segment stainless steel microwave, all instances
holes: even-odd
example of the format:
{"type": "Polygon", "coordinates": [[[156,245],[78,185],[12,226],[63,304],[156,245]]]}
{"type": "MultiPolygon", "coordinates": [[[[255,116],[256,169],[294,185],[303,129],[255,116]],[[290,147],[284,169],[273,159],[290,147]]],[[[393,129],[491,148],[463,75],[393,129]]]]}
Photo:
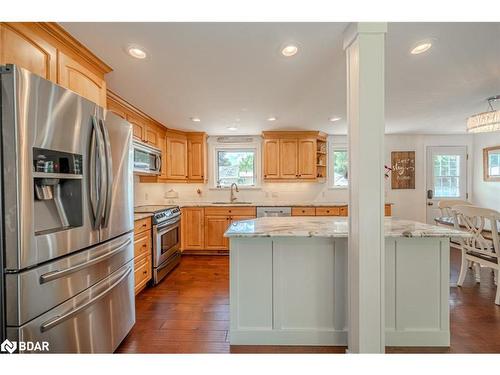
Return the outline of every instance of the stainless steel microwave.
{"type": "Polygon", "coordinates": [[[160,174],[162,162],[161,157],[161,150],[141,142],[134,141],[133,145],[134,151],[134,173],[141,175],[158,175],[160,174]]]}

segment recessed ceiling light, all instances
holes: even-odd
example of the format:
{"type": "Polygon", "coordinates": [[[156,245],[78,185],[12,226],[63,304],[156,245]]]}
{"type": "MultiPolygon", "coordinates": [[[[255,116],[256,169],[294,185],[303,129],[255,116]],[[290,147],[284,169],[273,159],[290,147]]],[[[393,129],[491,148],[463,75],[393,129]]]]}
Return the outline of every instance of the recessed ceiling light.
{"type": "Polygon", "coordinates": [[[277,118],[273,116],[271,117],[270,117],[266,120],[271,121],[276,121],[277,119],[277,118]]]}
{"type": "Polygon", "coordinates": [[[238,129],[236,126],[230,126],[226,128],[228,129],[226,130],[235,131],[238,129]]]}
{"type": "Polygon", "coordinates": [[[191,119],[190,117],[191,121],[196,122],[201,122],[201,119],[197,117],[191,117],[191,119]]]}
{"type": "Polygon", "coordinates": [[[290,44],[285,46],[284,46],[281,51],[282,55],[286,56],[284,57],[289,57],[293,56],[298,52],[298,48],[296,45],[290,44]]]}
{"type": "Polygon", "coordinates": [[[424,42],[420,42],[409,52],[414,55],[415,55],[423,53],[427,51],[432,47],[432,43],[430,41],[426,41],[424,42]]]}
{"type": "Polygon", "coordinates": [[[341,120],[341,117],[330,117],[329,120],[331,122],[335,122],[341,120]]]}
{"type": "Polygon", "coordinates": [[[144,59],[147,57],[147,53],[142,49],[136,46],[131,46],[129,47],[128,47],[127,51],[129,54],[131,56],[138,59],[144,59]]]}

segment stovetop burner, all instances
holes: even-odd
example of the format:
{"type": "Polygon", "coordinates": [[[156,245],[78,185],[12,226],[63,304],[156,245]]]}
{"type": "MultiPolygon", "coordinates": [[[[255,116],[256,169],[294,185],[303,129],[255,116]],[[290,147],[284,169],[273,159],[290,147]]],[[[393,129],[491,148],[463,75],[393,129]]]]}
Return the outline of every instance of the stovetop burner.
{"type": "Polygon", "coordinates": [[[144,205],[142,206],[138,206],[134,208],[134,212],[137,213],[156,213],[162,211],[164,211],[170,209],[178,208],[178,206],[172,205],[144,205]]]}

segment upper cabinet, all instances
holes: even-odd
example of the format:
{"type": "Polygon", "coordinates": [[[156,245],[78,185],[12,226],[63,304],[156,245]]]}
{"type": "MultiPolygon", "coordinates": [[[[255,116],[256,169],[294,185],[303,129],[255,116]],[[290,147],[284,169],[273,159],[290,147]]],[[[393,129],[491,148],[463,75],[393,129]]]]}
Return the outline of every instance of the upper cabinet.
{"type": "Polygon", "coordinates": [[[167,179],[172,180],[182,180],[184,181],[188,179],[188,153],[187,138],[184,133],[177,132],[168,130],[167,133],[166,143],[167,155],[167,179]]]}
{"type": "Polygon", "coordinates": [[[263,163],[264,179],[275,179],[279,178],[280,174],[280,160],[279,156],[280,154],[279,150],[280,146],[280,142],[279,139],[264,139],[263,144],[263,163]]]}
{"type": "Polygon", "coordinates": [[[263,142],[264,180],[275,181],[323,181],[326,176],[326,164],[322,164],[326,159],[326,134],[315,131],[300,131],[296,132],[278,131],[271,131],[267,132],[263,132],[264,144],[263,142]]]}
{"type": "Polygon", "coordinates": [[[61,52],[58,52],[58,70],[59,84],[98,104],[102,107],[106,108],[106,84],[103,78],[86,67],[76,60],[61,52]]]}
{"type": "Polygon", "coordinates": [[[188,179],[192,182],[204,182],[206,174],[206,133],[199,133],[191,132],[187,134],[188,158],[188,179]]]}
{"type": "Polygon", "coordinates": [[[57,82],[57,49],[41,36],[34,28],[22,23],[10,24],[0,23],[0,64],[15,64],[32,72],[48,80],[57,82]]]}
{"type": "Polygon", "coordinates": [[[31,72],[71,90],[103,107],[106,107],[106,89],[105,74],[111,71],[111,68],[98,58],[89,50],[69,34],[65,30],[55,23],[31,22],[23,23],[0,23],[0,64],[14,64],[26,69],[31,72]]]}

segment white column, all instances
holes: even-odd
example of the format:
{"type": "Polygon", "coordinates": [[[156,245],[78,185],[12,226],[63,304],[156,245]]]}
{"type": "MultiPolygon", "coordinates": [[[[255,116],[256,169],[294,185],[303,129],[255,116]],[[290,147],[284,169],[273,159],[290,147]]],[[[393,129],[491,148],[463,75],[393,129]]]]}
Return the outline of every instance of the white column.
{"type": "Polygon", "coordinates": [[[349,153],[349,249],[348,257],[349,269],[348,281],[349,285],[349,321],[348,350],[353,353],[383,353],[385,349],[384,274],[384,236],[383,231],[384,209],[384,129],[385,125],[384,104],[384,40],[387,29],[386,23],[352,23],[344,34],[344,45],[347,61],[347,102],[349,153]]]}

